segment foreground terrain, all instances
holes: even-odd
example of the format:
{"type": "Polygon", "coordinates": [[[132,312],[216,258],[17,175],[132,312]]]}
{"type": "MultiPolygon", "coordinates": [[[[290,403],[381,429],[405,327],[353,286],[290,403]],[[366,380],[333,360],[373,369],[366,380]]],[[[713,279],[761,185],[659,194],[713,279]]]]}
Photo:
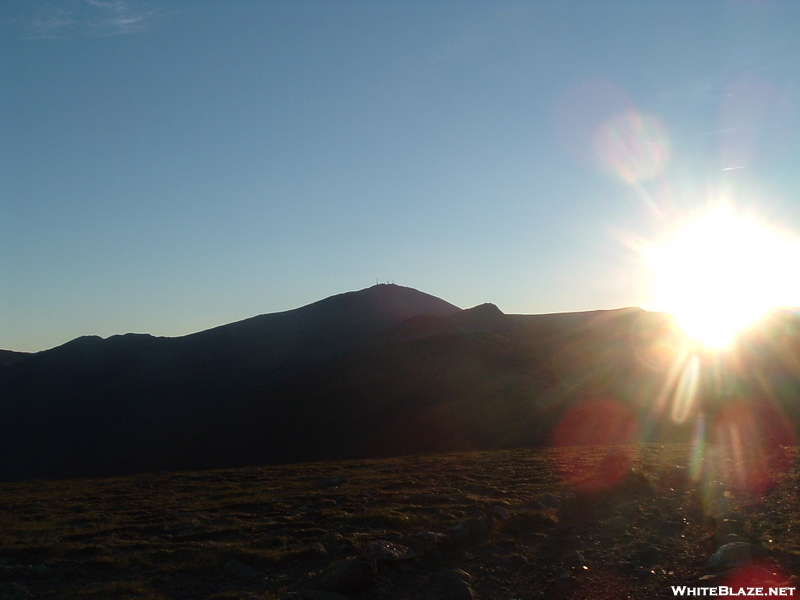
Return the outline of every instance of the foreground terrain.
{"type": "MultiPolygon", "coordinates": [[[[753,489],[739,489],[724,477],[692,477],[701,463],[687,445],[640,445],[636,446],[494,451],[194,472],[160,473],[121,478],[0,484],[0,598],[276,600],[413,599],[642,598],[673,597],[672,586],[757,585],[795,587],[800,569],[800,473],[797,448],[778,448],[768,463],[769,474],[753,489]]],[[[701,458],[722,473],[735,473],[736,464],[727,464],[709,448],[701,458]]]]}

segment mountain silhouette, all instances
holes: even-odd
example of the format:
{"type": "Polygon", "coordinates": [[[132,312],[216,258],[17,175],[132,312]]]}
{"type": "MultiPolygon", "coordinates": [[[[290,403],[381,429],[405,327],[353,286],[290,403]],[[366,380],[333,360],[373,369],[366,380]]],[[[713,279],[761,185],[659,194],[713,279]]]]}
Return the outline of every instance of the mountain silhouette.
{"type": "MultiPolygon", "coordinates": [[[[670,334],[669,316],[635,308],[547,315],[506,315],[491,303],[464,310],[433,296],[394,284],[381,284],[359,291],[337,295],[294,310],[263,315],[174,339],[134,333],[103,338],[88,335],[39,353],[0,352],[0,480],[122,475],[148,471],[219,468],[257,464],[386,456],[414,453],[550,444],[557,424],[574,405],[588,398],[611,398],[633,415],[659,394],[669,365],[658,363],[659,350],[670,334]]],[[[799,363],[797,318],[788,314],[780,316],[781,341],[752,339],[746,359],[757,366],[758,377],[737,379],[738,388],[753,389],[766,379],[779,382],[782,396],[777,399],[793,419],[798,417],[794,365],[799,363]]],[[[687,426],[650,425],[649,435],[689,436],[687,426]]]]}

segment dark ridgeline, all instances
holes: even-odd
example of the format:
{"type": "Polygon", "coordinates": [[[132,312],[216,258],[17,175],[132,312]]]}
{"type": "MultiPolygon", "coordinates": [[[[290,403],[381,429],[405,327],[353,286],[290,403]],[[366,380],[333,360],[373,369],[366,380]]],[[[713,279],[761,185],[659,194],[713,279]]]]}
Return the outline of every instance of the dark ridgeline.
{"type": "Polygon", "coordinates": [[[15,363],[28,357],[30,353],[0,350],[0,365],[10,365],[15,363]]]}
{"type": "MultiPolygon", "coordinates": [[[[657,396],[668,372],[669,325],[667,316],[634,308],[553,315],[506,315],[489,303],[465,310],[410,288],[385,283],[361,291],[338,295],[292,311],[263,315],[180,338],[130,334],[107,338],[81,337],[56,348],[33,354],[0,351],[0,480],[120,475],[148,471],[231,467],[252,464],[386,456],[412,453],[550,444],[553,427],[577,400],[608,397],[645,421],[653,398],[657,396]]],[[[800,354],[797,318],[780,313],[779,339],[751,336],[741,353],[754,375],[736,375],[734,388],[749,397],[764,396],[764,382],[773,382],[769,402],[780,403],[796,423],[800,354]]],[[[678,427],[648,422],[647,434],[652,439],[689,435],[689,426],[678,427]]]]}

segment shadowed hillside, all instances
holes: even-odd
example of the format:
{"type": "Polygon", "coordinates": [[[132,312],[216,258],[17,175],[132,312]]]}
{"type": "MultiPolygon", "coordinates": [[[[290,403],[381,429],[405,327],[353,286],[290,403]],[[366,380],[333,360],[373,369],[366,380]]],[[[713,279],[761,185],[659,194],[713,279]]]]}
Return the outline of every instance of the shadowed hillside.
{"type": "Polygon", "coordinates": [[[396,285],[380,285],[360,291],[335,296],[296,310],[260,316],[180,338],[158,338],[137,333],[107,338],[83,337],[39,354],[3,353],[0,357],[0,479],[62,478],[334,459],[355,459],[428,452],[562,444],[629,442],[635,439],[688,441],[695,432],[698,414],[713,415],[725,409],[717,403],[739,400],[762,421],[775,413],[787,418],[768,433],[779,437],[774,443],[791,443],[798,412],[797,387],[799,357],[796,318],[788,314],[775,315],[772,327],[750,334],[735,357],[749,368],[701,356],[703,367],[691,419],[670,418],[663,390],[682,381],[675,371],[678,343],[667,316],[635,308],[554,315],[506,315],[489,303],[465,311],[429,295],[396,285]]]}
{"type": "Polygon", "coordinates": [[[28,357],[29,353],[0,350],[0,365],[10,365],[20,361],[28,357]]]}

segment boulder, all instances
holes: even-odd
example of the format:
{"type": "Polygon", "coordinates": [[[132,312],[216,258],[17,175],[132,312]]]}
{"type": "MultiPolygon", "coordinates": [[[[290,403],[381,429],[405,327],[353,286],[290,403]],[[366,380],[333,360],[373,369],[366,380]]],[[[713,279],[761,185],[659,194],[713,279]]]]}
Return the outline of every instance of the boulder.
{"type": "Polygon", "coordinates": [[[480,484],[472,483],[464,485],[460,489],[461,492],[477,496],[481,496],[492,497],[500,495],[500,491],[492,486],[485,486],[480,484]]]}
{"type": "Polygon", "coordinates": [[[26,600],[33,597],[26,587],[16,583],[11,583],[4,586],[0,592],[0,600],[26,600]]]}
{"type": "Polygon", "coordinates": [[[625,532],[629,529],[630,525],[630,521],[624,517],[619,515],[611,518],[604,522],[604,524],[610,532],[616,534],[620,534],[625,532]]]}
{"type": "Polygon", "coordinates": [[[552,589],[549,595],[543,596],[543,598],[559,600],[568,596],[578,588],[580,587],[580,582],[577,578],[570,574],[564,574],[557,578],[553,585],[552,589]]]}
{"type": "Polygon", "coordinates": [[[556,509],[556,510],[561,508],[562,502],[560,498],[554,495],[550,494],[546,494],[539,498],[539,502],[546,508],[552,509],[556,509]]]}
{"type": "Polygon", "coordinates": [[[374,585],[376,568],[373,561],[358,559],[346,559],[330,566],[320,577],[319,586],[324,589],[345,594],[352,593],[358,593],[368,590],[374,585]]]}
{"type": "Polygon", "coordinates": [[[724,570],[750,564],[754,558],[762,556],[765,552],[762,548],[745,542],[733,542],[721,546],[709,561],[709,568],[716,570],[724,570]]]}
{"type": "Polygon", "coordinates": [[[488,535],[490,530],[489,523],[484,519],[473,518],[461,522],[452,529],[452,538],[455,543],[477,542],[484,540],[488,535]]]}
{"type": "Polygon", "coordinates": [[[253,578],[257,577],[261,574],[251,567],[235,559],[230,559],[224,563],[225,571],[229,574],[241,578],[253,578]]]}
{"type": "Polygon", "coordinates": [[[502,523],[500,530],[505,534],[516,535],[541,532],[548,530],[556,526],[557,522],[549,513],[538,511],[525,511],[511,516],[502,523]]]}
{"type": "Polygon", "coordinates": [[[426,587],[429,600],[474,600],[476,596],[471,584],[473,579],[471,575],[460,569],[455,569],[434,574],[428,580],[426,587]]]}
{"type": "Polygon", "coordinates": [[[710,503],[709,507],[708,512],[710,516],[716,518],[722,515],[722,514],[730,511],[731,503],[727,498],[718,498],[710,503]]]}
{"type": "Polygon", "coordinates": [[[447,537],[446,534],[427,531],[414,533],[408,541],[419,551],[425,552],[431,550],[437,546],[441,541],[447,537]]]}
{"type": "Polygon", "coordinates": [[[687,524],[685,520],[669,519],[658,519],[655,523],[655,527],[659,533],[665,536],[677,535],[679,533],[685,528],[687,524]]]}
{"type": "Polygon", "coordinates": [[[618,487],[621,491],[632,494],[647,494],[651,492],[651,485],[649,479],[644,475],[632,469],[630,469],[621,479],[618,487]]]}
{"type": "Polygon", "coordinates": [[[317,487],[321,489],[326,489],[334,487],[338,487],[344,483],[344,479],[340,477],[336,476],[331,476],[333,477],[324,478],[317,481],[317,487]]]}
{"type": "Polygon", "coordinates": [[[648,568],[656,564],[662,559],[664,554],[662,550],[650,544],[644,543],[640,543],[630,555],[630,562],[635,566],[641,568],[648,568]]]}
{"type": "Polygon", "coordinates": [[[630,501],[619,504],[616,508],[616,511],[622,516],[630,519],[638,517],[641,513],[641,508],[640,504],[636,501],[630,501]]]}
{"type": "Polygon", "coordinates": [[[489,513],[489,516],[499,521],[505,521],[509,516],[509,512],[504,506],[495,505],[489,513]]]}
{"type": "Polygon", "coordinates": [[[722,536],[717,536],[715,539],[718,548],[719,547],[730,543],[737,542],[746,542],[745,539],[735,534],[729,534],[722,536]]]}
{"type": "Polygon", "coordinates": [[[585,560],[581,552],[576,550],[567,554],[563,559],[562,563],[565,567],[573,569],[578,569],[582,568],[585,564],[585,560]]]}
{"type": "Polygon", "coordinates": [[[337,592],[326,590],[317,590],[312,589],[308,590],[304,590],[294,595],[290,596],[289,600],[349,600],[349,598],[337,592]]]}
{"type": "Polygon", "coordinates": [[[744,522],[742,521],[731,519],[723,519],[717,523],[716,534],[719,536],[724,536],[729,534],[742,535],[744,532],[744,522]]]}
{"type": "Polygon", "coordinates": [[[405,546],[384,540],[376,540],[369,543],[366,550],[367,556],[370,559],[380,561],[398,561],[407,560],[415,557],[416,555],[412,550],[405,546]]]}

